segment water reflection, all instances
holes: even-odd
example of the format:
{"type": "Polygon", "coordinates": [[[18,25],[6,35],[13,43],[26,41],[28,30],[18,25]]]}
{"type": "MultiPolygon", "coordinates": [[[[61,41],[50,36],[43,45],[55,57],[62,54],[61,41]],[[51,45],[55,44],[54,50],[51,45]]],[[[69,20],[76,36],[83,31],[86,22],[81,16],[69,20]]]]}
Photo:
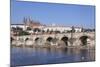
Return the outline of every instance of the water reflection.
{"type": "Polygon", "coordinates": [[[68,48],[62,48],[64,49],[60,48],[21,48],[17,47],[19,48],[11,48],[11,65],[15,66],[24,65],[29,65],[44,64],[59,63],[66,63],[64,62],[68,63],[71,62],[86,61],[94,61],[95,60],[94,55],[95,57],[95,53],[94,50],[82,49],[68,48]]]}

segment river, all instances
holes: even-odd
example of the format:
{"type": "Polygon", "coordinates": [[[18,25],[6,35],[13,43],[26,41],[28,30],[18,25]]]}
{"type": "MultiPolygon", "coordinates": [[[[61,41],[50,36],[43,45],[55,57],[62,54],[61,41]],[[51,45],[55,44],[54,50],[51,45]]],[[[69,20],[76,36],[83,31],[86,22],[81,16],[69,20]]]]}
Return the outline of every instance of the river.
{"type": "Polygon", "coordinates": [[[30,48],[26,47],[28,48],[16,47],[12,47],[11,50],[11,66],[13,67],[18,66],[33,65],[48,64],[64,63],[69,63],[78,62],[82,62],[95,61],[95,50],[91,49],[92,50],[88,49],[83,49],[69,48],[30,48]]]}

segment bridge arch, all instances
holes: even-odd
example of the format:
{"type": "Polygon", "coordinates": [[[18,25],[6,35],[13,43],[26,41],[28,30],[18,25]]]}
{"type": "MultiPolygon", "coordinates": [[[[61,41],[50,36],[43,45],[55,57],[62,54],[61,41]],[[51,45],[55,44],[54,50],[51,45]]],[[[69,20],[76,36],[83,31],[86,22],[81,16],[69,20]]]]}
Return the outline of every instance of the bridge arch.
{"type": "Polygon", "coordinates": [[[29,38],[26,38],[25,41],[29,40],[29,38]]]}
{"type": "Polygon", "coordinates": [[[49,37],[45,40],[49,42],[53,41],[53,37],[49,37]]]}
{"type": "Polygon", "coordinates": [[[91,40],[91,37],[86,35],[82,36],[78,39],[81,41],[81,44],[79,45],[83,46],[87,46],[88,44],[88,40],[91,40]]]}
{"type": "Polygon", "coordinates": [[[65,36],[61,38],[61,41],[63,41],[67,47],[68,45],[68,37],[65,36]]]}
{"type": "Polygon", "coordinates": [[[34,41],[36,42],[37,41],[41,38],[37,37],[36,37],[34,41]]]}
{"type": "Polygon", "coordinates": [[[10,38],[11,43],[14,39],[13,37],[10,37],[10,38]]]}

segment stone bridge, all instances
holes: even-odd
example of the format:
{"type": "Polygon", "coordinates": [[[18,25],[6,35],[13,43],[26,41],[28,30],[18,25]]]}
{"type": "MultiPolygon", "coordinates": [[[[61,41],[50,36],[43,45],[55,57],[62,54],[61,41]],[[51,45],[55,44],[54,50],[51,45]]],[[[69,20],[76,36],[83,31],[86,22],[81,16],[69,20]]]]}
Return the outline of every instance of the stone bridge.
{"type": "Polygon", "coordinates": [[[73,33],[59,34],[45,34],[35,35],[31,35],[17,36],[11,36],[12,40],[13,38],[12,44],[16,44],[19,45],[23,44],[30,45],[43,45],[47,43],[47,44],[52,45],[57,45],[62,46],[60,45],[71,46],[86,46],[84,45],[89,46],[95,46],[95,33],[93,32],[80,32],[78,33],[73,33]]]}

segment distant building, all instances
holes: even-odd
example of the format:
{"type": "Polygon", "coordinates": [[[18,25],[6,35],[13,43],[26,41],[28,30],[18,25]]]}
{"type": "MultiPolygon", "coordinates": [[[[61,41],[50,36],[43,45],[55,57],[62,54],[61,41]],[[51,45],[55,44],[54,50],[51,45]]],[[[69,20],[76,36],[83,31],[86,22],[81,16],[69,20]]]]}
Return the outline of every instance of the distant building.
{"type": "MultiPolygon", "coordinates": [[[[74,32],[82,32],[82,28],[80,27],[74,27],[72,28],[73,27],[62,26],[54,24],[54,23],[50,26],[44,25],[37,21],[35,21],[28,19],[28,20],[24,18],[24,22],[23,20],[24,24],[11,24],[11,29],[13,32],[14,30],[13,31],[14,28],[17,29],[15,28],[22,29],[24,31],[26,31],[30,33],[33,33],[46,32],[44,33],[49,32],[53,32],[58,31],[56,32],[64,33],[71,32],[73,28],[74,28],[74,32]]],[[[14,32],[14,33],[15,33],[16,32],[14,32]]]]}
{"type": "Polygon", "coordinates": [[[47,30],[52,31],[61,31],[59,32],[70,31],[71,29],[71,27],[67,27],[57,26],[46,26],[42,29],[45,31],[49,31],[47,30]]]}
{"type": "MultiPolygon", "coordinates": [[[[42,29],[45,31],[49,31],[47,30],[52,31],[60,31],[61,33],[64,32],[68,32],[72,30],[72,27],[62,26],[46,26],[42,29]]],[[[75,32],[81,32],[82,29],[78,27],[75,27],[75,32]]]]}
{"type": "Polygon", "coordinates": [[[11,29],[14,28],[18,28],[16,27],[21,28],[24,30],[26,30],[26,27],[29,27],[24,25],[24,24],[11,24],[11,29]]]}
{"type": "MultiPolygon", "coordinates": [[[[72,27],[67,27],[67,26],[45,26],[45,25],[37,25],[36,23],[35,24],[33,23],[29,25],[24,25],[24,24],[11,24],[12,29],[14,27],[14,28],[17,28],[18,27],[21,28],[26,31],[30,33],[34,33],[34,31],[35,29],[39,29],[40,31],[48,32],[48,31],[59,31],[60,33],[63,33],[63,32],[70,32],[72,30],[72,27]],[[28,30],[28,27],[32,29],[28,30]],[[35,24],[36,24],[36,25],[35,24]],[[31,25],[31,26],[30,25],[31,25]]],[[[75,32],[81,32],[82,31],[82,28],[79,27],[74,27],[75,32]]],[[[36,31],[35,32],[36,32],[36,31]]]]}

